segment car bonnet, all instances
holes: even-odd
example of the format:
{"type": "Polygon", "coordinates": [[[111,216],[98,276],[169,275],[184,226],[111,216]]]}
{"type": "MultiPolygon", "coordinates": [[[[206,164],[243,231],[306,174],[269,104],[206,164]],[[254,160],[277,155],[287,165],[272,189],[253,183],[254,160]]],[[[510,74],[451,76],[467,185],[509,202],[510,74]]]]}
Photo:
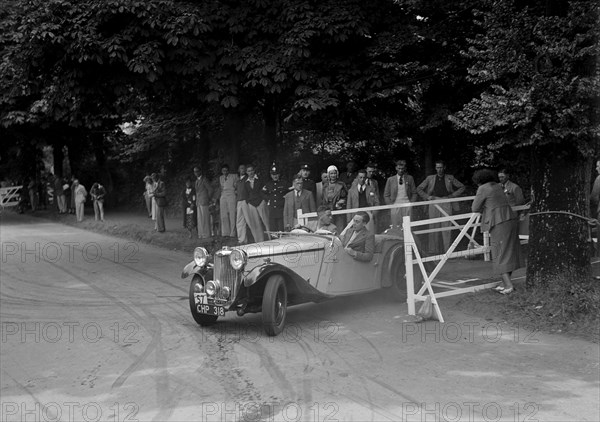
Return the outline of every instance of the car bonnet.
{"type": "Polygon", "coordinates": [[[240,249],[245,251],[249,258],[254,258],[277,255],[299,253],[308,252],[323,249],[325,245],[331,242],[331,236],[303,235],[289,235],[281,238],[268,241],[239,246],[235,249],[240,249]]]}

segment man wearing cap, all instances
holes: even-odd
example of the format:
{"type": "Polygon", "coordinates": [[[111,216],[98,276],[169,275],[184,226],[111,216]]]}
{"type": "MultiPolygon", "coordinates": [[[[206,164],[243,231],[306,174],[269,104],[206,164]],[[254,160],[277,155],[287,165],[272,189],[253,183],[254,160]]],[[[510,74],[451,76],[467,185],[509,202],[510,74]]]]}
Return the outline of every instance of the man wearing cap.
{"type": "Polygon", "coordinates": [[[207,178],[202,175],[200,167],[194,167],[193,171],[196,177],[195,185],[196,197],[197,215],[198,225],[197,223],[198,239],[206,238],[211,236],[210,212],[209,207],[213,193],[213,189],[207,178]]]}
{"type": "Polygon", "coordinates": [[[237,205],[236,194],[236,187],[239,177],[235,174],[229,174],[229,167],[226,163],[221,166],[221,175],[218,180],[219,184],[218,191],[215,195],[215,199],[219,199],[220,211],[221,233],[223,236],[236,237],[236,209],[237,205]]]}
{"type": "Polygon", "coordinates": [[[310,168],[308,164],[306,163],[302,163],[301,166],[299,173],[302,176],[303,180],[303,189],[310,191],[313,196],[313,199],[315,199],[316,191],[316,184],[313,180],[309,178],[310,174],[310,168]]]}
{"type": "Polygon", "coordinates": [[[283,220],[284,204],[285,200],[284,197],[289,190],[287,182],[283,182],[280,178],[280,172],[277,166],[274,163],[270,170],[270,174],[271,180],[267,182],[263,188],[263,193],[266,199],[269,212],[269,221],[270,229],[274,231],[284,231],[284,218],[283,220]]]}
{"type": "Polygon", "coordinates": [[[289,230],[297,225],[297,211],[301,209],[303,213],[315,212],[316,208],[314,199],[312,193],[303,188],[304,178],[299,174],[294,177],[293,186],[295,188],[284,196],[284,210],[283,212],[285,229],[289,230]]]}

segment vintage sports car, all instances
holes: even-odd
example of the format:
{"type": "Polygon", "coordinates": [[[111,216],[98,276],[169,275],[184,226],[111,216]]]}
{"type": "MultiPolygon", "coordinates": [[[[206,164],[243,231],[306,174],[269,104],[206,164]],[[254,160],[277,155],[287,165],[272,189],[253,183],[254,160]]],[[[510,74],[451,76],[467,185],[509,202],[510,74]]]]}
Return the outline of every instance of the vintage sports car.
{"type": "Polygon", "coordinates": [[[200,325],[209,325],[228,312],[236,312],[239,317],[247,313],[261,312],[264,331],[271,336],[278,335],[285,327],[287,306],[310,302],[319,302],[340,296],[373,291],[382,288],[391,288],[396,291],[405,291],[404,247],[401,231],[391,231],[375,236],[375,251],[373,259],[369,262],[356,261],[344,250],[338,237],[328,232],[310,233],[306,230],[294,230],[289,233],[272,233],[277,239],[230,248],[224,247],[210,256],[205,248],[199,247],[194,250],[193,259],[183,270],[182,278],[192,277],[189,292],[189,303],[193,318],[200,325]]]}

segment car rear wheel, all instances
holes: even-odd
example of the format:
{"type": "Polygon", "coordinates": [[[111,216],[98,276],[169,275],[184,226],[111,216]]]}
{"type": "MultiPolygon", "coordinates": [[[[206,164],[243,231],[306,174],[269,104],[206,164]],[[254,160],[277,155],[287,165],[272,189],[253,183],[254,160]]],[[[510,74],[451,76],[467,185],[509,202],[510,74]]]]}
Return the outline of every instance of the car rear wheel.
{"type": "Polygon", "coordinates": [[[218,316],[202,314],[197,311],[197,309],[194,298],[194,293],[197,289],[197,285],[202,286],[199,276],[197,276],[192,278],[189,291],[189,300],[190,310],[192,315],[194,319],[198,324],[202,326],[206,326],[214,324],[217,320],[218,316]]]}
{"type": "Polygon", "coordinates": [[[267,335],[274,336],[280,334],[284,327],[287,313],[287,290],[284,278],[281,274],[275,274],[270,276],[267,280],[263,295],[262,306],[262,315],[263,327],[267,335]]]}

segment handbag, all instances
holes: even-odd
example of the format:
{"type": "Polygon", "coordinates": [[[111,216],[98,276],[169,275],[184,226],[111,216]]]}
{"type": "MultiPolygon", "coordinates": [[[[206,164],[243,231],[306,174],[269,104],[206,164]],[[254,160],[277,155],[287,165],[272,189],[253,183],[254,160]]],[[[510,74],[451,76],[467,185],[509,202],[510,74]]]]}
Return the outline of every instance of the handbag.
{"type": "Polygon", "coordinates": [[[167,205],[167,201],[166,197],[157,197],[155,198],[157,205],[157,206],[162,207],[166,207],[167,205]]]}

